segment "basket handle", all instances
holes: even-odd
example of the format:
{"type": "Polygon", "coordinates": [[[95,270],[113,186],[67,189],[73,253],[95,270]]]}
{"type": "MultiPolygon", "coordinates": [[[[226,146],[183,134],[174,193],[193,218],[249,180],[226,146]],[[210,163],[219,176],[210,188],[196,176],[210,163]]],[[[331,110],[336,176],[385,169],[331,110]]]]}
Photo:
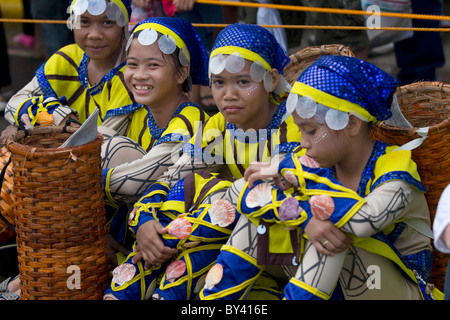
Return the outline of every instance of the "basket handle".
{"type": "MultiPolygon", "coordinates": [[[[1,171],[0,176],[0,191],[1,189],[3,184],[5,173],[6,175],[6,170],[8,166],[11,162],[11,156],[10,156],[8,161],[4,166],[1,171]]],[[[4,221],[7,225],[9,227],[15,232],[15,228],[3,215],[0,210],[0,219],[4,221]]]]}
{"type": "Polygon", "coordinates": [[[394,150],[394,151],[407,150],[411,151],[412,150],[420,146],[424,141],[427,138],[429,130],[429,127],[422,127],[424,128],[420,128],[415,132],[421,137],[416,139],[415,139],[405,144],[394,150]]]}

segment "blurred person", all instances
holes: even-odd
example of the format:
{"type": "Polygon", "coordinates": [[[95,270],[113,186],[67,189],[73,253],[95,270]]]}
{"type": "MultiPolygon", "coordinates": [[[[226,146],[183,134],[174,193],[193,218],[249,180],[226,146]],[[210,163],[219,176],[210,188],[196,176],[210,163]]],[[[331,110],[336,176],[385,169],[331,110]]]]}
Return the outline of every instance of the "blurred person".
{"type": "MultiPolygon", "coordinates": [[[[313,45],[334,44],[342,44],[346,46],[359,58],[363,60],[368,60],[369,45],[369,41],[366,30],[361,30],[317,29],[313,31],[313,45]]],[[[338,26],[366,26],[365,16],[360,15],[308,12],[307,14],[308,24],[338,26]]],[[[354,10],[361,10],[361,0],[300,0],[304,6],[326,8],[354,10]]]]}
{"type": "MultiPolygon", "coordinates": [[[[405,85],[417,81],[432,81],[436,80],[436,68],[442,67],[445,63],[445,56],[440,32],[414,32],[413,37],[405,39],[395,43],[394,47],[398,66],[401,69],[398,75],[399,85],[405,85]]],[[[422,1],[417,0],[411,0],[411,6],[414,14],[442,15],[443,1],[439,0],[422,1]]],[[[436,20],[413,19],[412,22],[414,28],[440,28],[440,21],[436,20]]]]}
{"type": "MultiPolygon", "coordinates": [[[[66,45],[73,43],[74,41],[73,33],[69,30],[65,24],[54,24],[49,23],[45,24],[41,24],[39,28],[41,32],[42,38],[45,43],[47,59],[58,50],[66,45]]],[[[31,0],[31,17],[34,19],[57,20],[67,20],[68,17],[67,8],[68,1],[54,0],[31,0]]]]}
{"type": "MultiPolygon", "coordinates": [[[[7,45],[4,27],[3,23],[0,23],[0,75],[1,73],[0,82],[0,112],[4,111],[8,100],[13,94],[11,87],[11,77],[10,72],[9,59],[7,49],[7,45]]],[[[2,18],[1,8],[0,10],[0,18],[2,18]]]]}

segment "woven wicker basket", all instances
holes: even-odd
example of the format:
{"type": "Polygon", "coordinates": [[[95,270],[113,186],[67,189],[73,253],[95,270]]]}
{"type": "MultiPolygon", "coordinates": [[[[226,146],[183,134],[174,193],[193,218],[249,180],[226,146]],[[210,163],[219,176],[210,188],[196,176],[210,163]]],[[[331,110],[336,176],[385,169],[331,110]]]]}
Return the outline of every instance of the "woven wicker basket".
{"type": "MultiPolygon", "coordinates": [[[[374,130],[374,138],[391,144],[402,145],[420,137],[417,131],[423,127],[429,127],[428,136],[420,146],[412,151],[412,158],[417,163],[420,176],[422,181],[427,188],[426,197],[430,212],[431,221],[433,222],[439,200],[444,189],[450,182],[450,124],[449,120],[450,110],[450,85],[437,82],[419,82],[407,85],[398,88],[396,93],[401,111],[414,128],[407,129],[391,126],[383,122],[374,130]]],[[[434,250],[434,256],[432,278],[430,282],[435,284],[439,289],[443,289],[449,255],[434,250]]]]}
{"type": "Polygon", "coordinates": [[[298,78],[301,73],[309,66],[320,57],[326,55],[336,55],[349,56],[354,57],[353,52],[347,47],[343,45],[339,44],[326,44],[328,45],[316,46],[310,46],[302,49],[295,53],[290,56],[291,63],[284,69],[284,77],[287,82],[292,86],[298,78]]]}
{"type": "MultiPolygon", "coordinates": [[[[7,165],[9,160],[11,153],[4,147],[0,147],[0,170],[2,170],[7,164],[5,175],[3,181],[1,190],[0,207],[0,212],[3,218],[5,218],[13,227],[15,223],[14,220],[14,212],[15,200],[12,192],[13,188],[13,177],[12,164],[7,165]]],[[[15,241],[15,232],[7,223],[0,219],[0,245],[8,244],[15,241]]]]}
{"type": "Polygon", "coordinates": [[[100,150],[102,141],[101,134],[92,142],[77,147],[56,149],[76,130],[69,127],[66,134],[62,127],[50,126],[33,128],[31,135],[26,137],[24,131],[19,131],[8,141],[7,145],[12,155],[14,178],[14,188],[13,193],[16,200],[15,212],[21,295],[21,299],[76,300],[101,299],[107,286],[109,268],[106,235],[106,225],[102,183],[100,150]]]}

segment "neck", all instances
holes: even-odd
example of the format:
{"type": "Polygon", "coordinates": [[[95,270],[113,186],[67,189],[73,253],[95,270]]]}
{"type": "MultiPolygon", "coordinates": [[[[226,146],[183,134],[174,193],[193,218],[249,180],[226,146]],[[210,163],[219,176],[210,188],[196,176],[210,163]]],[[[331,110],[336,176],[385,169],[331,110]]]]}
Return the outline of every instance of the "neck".
{"type": "Polygon", "coordinates": [[[346,155],[340,162],[335,165],[335,173],[337,180],[347,187],[355,191],[357,190],[364,170],[373,150],[374,144],[368,136],[366,137],[361,137],[358,139],[353,139],[359,141],[353,141],[347,145],[347,150],[346,155]]]}
{"type": "Polygon", "coordinates": [[[93,85],[97,84],[108,72],[115,68],[118,61],[122,62],[125,56],[125,52],[123,50],[119,50],[116,54],[112,56],[108,59],[101,60],[89,59],[88,66],[88,72],[89,84],[93,85]]]}
{"type": "Polygon", "coordinates": [[[181,93],[177,100],[173,99],[171,103],[162,103],[155,105],[149,106],[153,117],[158,127],[165,128],[175,112],[179,106],[183,103],[188,101],[186,94],[181,93]]]}
{"type": "Polygon", "coordinates": [[[257,117],[247,123],[238,125],[235,126],[239,129],[241,129],[244,131],[251,129],[258,131],[258,130],[265,129],[270,123],[278,107],[279,106],[271,102],[269,102],[268,106],[264,108],[261,108],[261,112],[259,112],[257,117]]]}

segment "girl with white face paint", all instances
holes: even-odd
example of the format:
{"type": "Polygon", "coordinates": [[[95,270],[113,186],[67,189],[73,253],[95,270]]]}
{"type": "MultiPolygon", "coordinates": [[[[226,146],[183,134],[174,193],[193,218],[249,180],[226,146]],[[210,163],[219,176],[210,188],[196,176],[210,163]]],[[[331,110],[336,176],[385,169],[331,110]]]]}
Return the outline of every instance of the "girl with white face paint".
{"type": "Polygon", "coordinates": [[[271,158],[292,151],[299,146],[300,133],[293,120],[286,112],[285,103],[277,101],[289,87],[282,77],[283,69],[289,63],[289,58],[269,31],[257,25],[234,24],[226,27],[218,36],[210,56],[209,70],[210,84],[213,95],[220,112],[210,118],[197,133],[183,148],[183,153],[176,163],[167,170],[156,183],[150,185],[135,206],[139,212],[135,217],[131,224],[136,233],[137,242],[143,244],[132,260],[136,263],[143,259],[147,265],[160,265],[172,256],[161,239],[161,234],[168,231],[154,218],[155,214],[149,208],[149,203],[159,203],[158,194],[170,191],[178,181],[204,169],[231,181],[238,179],[236,186],[228,188],[222,197],[232,203],[236,203],[241,179],[246,168],[254,161],[269,162],[271,158]]]}
{"type": "Polygon", "coordinates": [[[438,292],[428,285],[432,262],[430,218],[422,184],[410,151],[369,139],[371,124],[388,119],[392,116],[391,105],[397,85],[397,80],[375,66],[356,58],[339,56],[325,56],[320,58],[301,74],[291,90],[287,105],[302,133],[301,142],[306,154],[289,153],[277,166],[277,173],[270,177],[287,180],[283,188],[269,185],[258,164],[250,166],[245,173],[247,183],[239,197],[237,211],[241,213],[241,218],[219,256],[213,270],[221,269],[222,273],[211,274],[209,283],[199,295],[204,299],[245,299],[259,275],[266,271],[271,273],[276,265],[284,271],[285,286],[281,288],[285,299],[301,300],[306,299],[429,299],[438,292]]]}

